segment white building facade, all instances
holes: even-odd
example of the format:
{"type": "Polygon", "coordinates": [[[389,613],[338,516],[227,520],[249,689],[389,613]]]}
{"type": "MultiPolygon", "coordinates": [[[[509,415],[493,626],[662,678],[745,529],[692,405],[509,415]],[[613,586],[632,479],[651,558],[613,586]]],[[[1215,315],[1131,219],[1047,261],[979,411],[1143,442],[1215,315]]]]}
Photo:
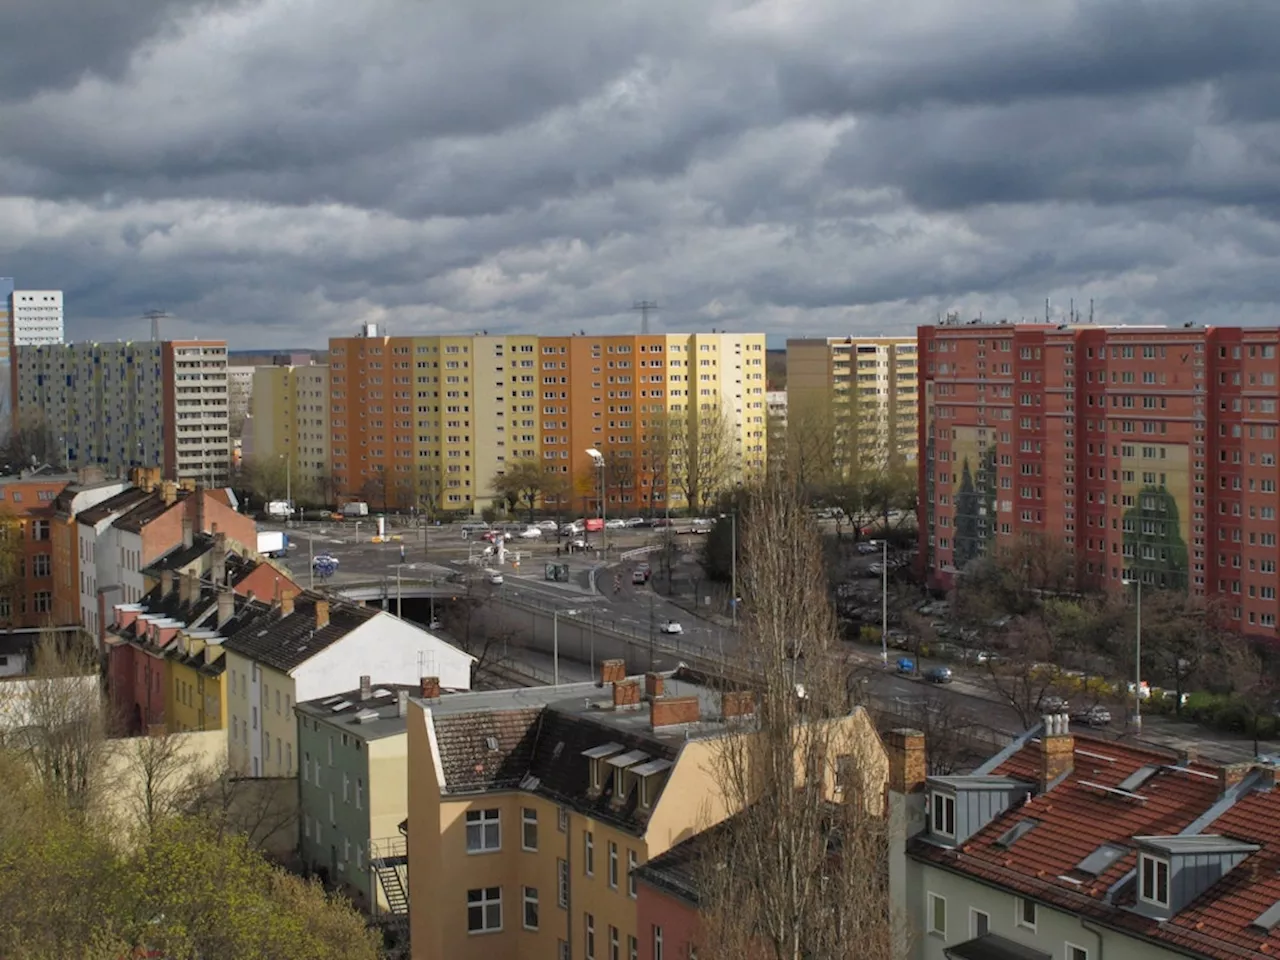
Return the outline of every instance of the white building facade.
{"type": "Polygon", "coordinates": [[[63,344],[65,335],[64,327],[63,292],[59,290],[15,290],[12,295],[12,310],[9,333],[10,344],[15,347],[63,344]]]}

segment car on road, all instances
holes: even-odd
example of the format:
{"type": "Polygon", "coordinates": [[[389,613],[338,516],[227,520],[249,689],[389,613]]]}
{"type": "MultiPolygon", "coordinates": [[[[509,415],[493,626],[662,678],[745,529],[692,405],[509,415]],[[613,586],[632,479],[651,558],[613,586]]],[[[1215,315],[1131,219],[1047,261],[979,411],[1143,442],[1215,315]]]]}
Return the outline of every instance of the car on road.
{"type": "Polygon", "coordinates": [[[633,517],[626,520],[625,525],[630,528],[643,527],[649,525],[649,523],[644,517],[633,517]]]}
{"type": "Polygon", "coordinates": [[[541,538],[543,532],[541,528],[536,526],[531,526],[522,531],[519,536],[523,539],[532,539],[541,538]]]}
{"type": "Polygon", "coordinates": [[[557,521],[548,519],[539,522],[535,525],[541,530],[555,532],[558,528],[557,521]]]}
{"type": "Polygon", "coordinates": [[[695,518],[692,523],[692,527],[691,532],[696,535],[704,535],[709,534],[715,522],[712,518],[695,518]]]}
{"type": "Polygon", "coordinates": [[[606,524],[606,528],[611,529],[624,529],[629,525],[625,519],[614,518],[607,521],[606,524]]]}
{"type": "Polygon", "coordinates": [[[631,581],[633,585],[643,585],[647,582],[648,578],[647,574],[640,569],[632,570],[631,581]]]}
{"type": "Polygon", "coordinates": [[[1111,713],[1107,708],[1099,704],[1095,704],[1084,710],[1071,714],[1071,721],[1092,727],[1102,727],[1111,724],[1111,713]]]}
{"type": "Polygon", "coordinates": [[[1043,714],[1059,714],[1068,711],[1069,707],[1068,701],[1059,696],[1053,695],[1041,697],[1039,706],[1040,710],[1043,714]]]}
{"type": "Polygon", "coordinates": [[[663,528],[673,526],[673,521],[669,518],[664,517],[654,518],[651,525],[655,528],[663,528]]]}
{"type": "Polygon", "coordinates": [[[678,621],[672,620],[668,620],[661,626],[661,632],[665,634],[676,635],[683,634],[683,627],[678,621]]]}
{"type": "Polygon", "coordinates": [[[910,674],[915,672],[915,664],[913,660],[909,658],[904,657],[898,659],[896,663],[897,672],[901,674],[910,674]]]}
{"type": "Polygon", "coordinates": [[[588,542],[583,538],[579,537],[569,541],[567,545],[571,550],[586,550],[588,547],[588,542]]]}
{"type": "Polygon", "coordinates": [[[882,548],[876,541],[866,541],[858,544],[856,549],[859,554],[865,555],[876,554],[882,552],[882,548]]]}
{"type": "Polygon", "coordinates": [[[565,524],[560,528],[560,533],[567,536],[577,535],[583,533],[585,528],[581,521],[575,521],[565,524]]]}
{"type": "Polygon", "coordinates": [[[646,581],[650,578],[652,572],[651,565],[646,561],[641,561],[636,564],[635,569],[644,573],[646,581]]]}
{"type": "Polygon", "coordinates": [[[924,679],[931,683],[941,684],[950,683],[953,678],[953,672],[949,667],[941,666],[934,666],[926,670],[923,675],[924,679]]]}
{"type": "Polygon", "coordinates": [[[487,571],[486,574],[488,582],[493,585],[502,585],[504,582],[504,578],[502,573],[497,571],[487,571]]]}
{"type": "Polygon", "coordinates": [[[868,568],[869,573],[876,575],[880,575],[884,572],[884,568],[882,564],[877,562],[878,563],[872,563],[868,568]]]}

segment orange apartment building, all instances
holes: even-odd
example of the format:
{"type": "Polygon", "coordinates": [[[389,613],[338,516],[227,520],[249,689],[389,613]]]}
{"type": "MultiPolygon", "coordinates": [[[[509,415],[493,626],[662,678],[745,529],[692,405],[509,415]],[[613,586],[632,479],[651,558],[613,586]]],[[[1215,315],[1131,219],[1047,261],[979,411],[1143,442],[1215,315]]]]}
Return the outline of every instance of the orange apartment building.
{"type": "Polygon", "coordinates": [[[54,623],[53,591],[54,587],[54,563],[52,531],[56,500],[68,484],[76,479],[75,475],[33,472],[21,476],[0,478],[0,536],[4,541],[3,582],[0,586],[0,626],[11,628],[32,628],[54,623]]]}
{"type": "Polygon", "coordinates": [[[1276,579],[1280,454],[1280,328],[1262,328],[953,323],[919,328],[918,352],[923,389],[919,415],[920,549],[931,585],[946,589],[968,562],[1018,535],[1034,532],[1072,549],[1080,585],[1119,589],[1126,578],[1222,599],[1234,623],[1246,634],[1276,638],[1276,579]]]}
{"type": "Polygon", "coordinates": [[[603,452],[607,512],[613,516],[683,505],[678,448],[695,446],[688,438],[677,444],[661,439],[675,423],[691,437],[711,418],[723,423],[730,453],[721,472],[725,484],[763,470],[766,456],[764,335],[725,333],[555,337],[485,336],[382,337],[371,323],[358,336],[330,340],[332,483],[342,499],[367,501],[374,509],[404,509],[430,502],[442,510],[477,512],[495,499],[492,479],[513,462],[532,459],[564,479],[565,508],[593,513],[600,508],[601,482],[587,449],[603,452]]]}

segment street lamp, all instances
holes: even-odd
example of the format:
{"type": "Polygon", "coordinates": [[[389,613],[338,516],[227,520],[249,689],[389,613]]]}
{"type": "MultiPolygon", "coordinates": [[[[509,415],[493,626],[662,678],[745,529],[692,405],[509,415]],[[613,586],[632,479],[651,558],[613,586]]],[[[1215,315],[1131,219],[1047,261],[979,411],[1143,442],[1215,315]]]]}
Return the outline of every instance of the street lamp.
{"type": "MultiPolygon", "coordinates": [[[[888,664],[887,642],[888,616],[888,539],[886,535],[883,541],[882,564],[882,663],[888,664]]],[[[887,534],[887,524],[885,533],[887,534]]]]}
{"type": "Polygon", "coordinates": [[[607,517],[604,469],[605,465],[605,457],[597,448],[587,448],[585,452],[592,458],[599,474],[600,506],[600,515],[602,523],[602,538],[606,555],[608,551],[607,517]]]}
{"type": "Polygon", "coordinates": [[[286,501],[289,511],[289,519],[292,520],[293,512],[293,507],[291,493],[291,458],[287,452],[279,455],[281,459],[285,459],[286,463],[286,501]]]}
{"type": "Polygon", "coordinates": [[[577,615],[579,611],[575,609],[571,609],[562,611],[557,609],[553,611],[553,674],[554,685],[558,687],[560,682],[559,677],[559,667],[558,620],[559,616],[562,612],[568,616],[573,616],[577,615]]]}
{"type": "Polygon", "coordinates": [[[1136,587],[1136,620],[1135,643],[1135,687],[1134,691],[1135,707],[1133,718],[1135,731],[1141,732],[1141,651],[1142,627],[1141,607],[1142,601],[1142,580],[1138,578],[1123,578],[1122,583],[1127,586],[1131,585],[1136,587]]]}

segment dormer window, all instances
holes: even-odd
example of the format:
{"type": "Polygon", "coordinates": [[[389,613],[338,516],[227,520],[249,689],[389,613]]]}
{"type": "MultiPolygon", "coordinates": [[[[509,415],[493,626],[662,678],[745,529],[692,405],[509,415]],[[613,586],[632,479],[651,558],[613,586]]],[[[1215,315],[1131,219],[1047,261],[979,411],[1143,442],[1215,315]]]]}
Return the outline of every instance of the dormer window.
{"type": "Polygon", "coordinates": [[[1167,860],[1144,853],[1140,855],[1139,872],[1139,899],[1156,906],[1167,908],[1169,904],[1169,864],[1167,860]]]}
{"type": "Polygon", "coordinates": [[[607,759],[623,751],[623,745],[611,742],[583,751],[582,755],[588,759],[589,767],[589,778],[590,790],[597,794],[602,791],[608,771],[605,765],[607,759]]]}
{"type": "Polygon", "coordinates": [[[937,791],[933,791],[931,801],[932,833],[943,837],[954,838],[956,833],[956,801],[954,795],[937,791]]]}

